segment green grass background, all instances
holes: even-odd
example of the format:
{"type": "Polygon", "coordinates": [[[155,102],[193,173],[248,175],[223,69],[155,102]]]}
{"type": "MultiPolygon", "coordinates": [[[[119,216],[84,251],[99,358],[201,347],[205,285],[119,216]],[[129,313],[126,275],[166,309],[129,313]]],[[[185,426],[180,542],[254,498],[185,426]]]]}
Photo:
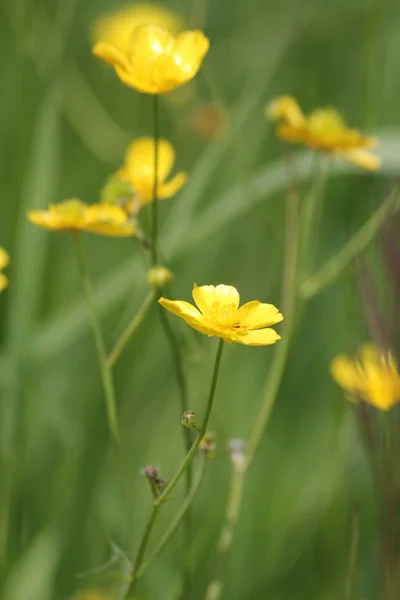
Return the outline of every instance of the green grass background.
{"type": "MultiPolygon", "coordinates": [[[[10,252],[10,288],[0,296],[1,338],[0,375],[0,597],[4,600],[67,600],[81,587],[114,588],[109,574],[76,576],[106,562],[111,554],[110,539],[132,556],[150,509],[150,492],[139,470],[148,463],[157,465],[168,480],[183,455],[178,394],[169,351],[153,308],[117,364],[115,375],[123,443],[118,453],[110,447],[101,385],[87,311],[82,295],[70,236],[53,234],[37,229],[26,220],[26,210],[76,195],[92,203],[108,175],[120,165],[129,139],[152,132],[150,98],[124,87],[109,68],[91,56],[88,30],[95,17],[118,3],[89,0],[2,0],[0,8],[1,92],[0,99],[0,244],[10,252]]],[[[391,0],[306,0],[222,0],[210,2],[204,30],[211,40],[211,49],[186,101],[182,95],[161,100],[161,131],[177,148],[177,168],[189,171],[189,181],[176,198],[161,204],[161,250],[175,274],[174,297],[189,300],[192,284],[230,283],[240,290],[243,301],[258,299],[280,305],[285,187],[281,147],[264,115],[265,104],[278,94],[292,93],[307,111],[319,105],[335,105],[353,125],[382,135],[383,170],[374,176],[340,164],[331,176],[324,204],[316,266],[335,253],[385,197],[391,181],[400,172],[399,99],[400,5],[391,0]],[[205,141],[194,134],[189,115],[200,101],[216,100],[228,115],[229,131],[222,139],[205,141]]],[[[378,520],[371,481],[349,408],[328,374],[329,361],[339,351],[351,352],[368,337],[354,268],[309,305],[292,349],[278,401],[260,451],[247,480],[243,509],[228,564],[224,600],[336,600],[344,597],[350,529],[354,503],[360,502],[360,545],[357,579],[357,598],[371,600],[378,598],[379,574],[378,520]]],[[[193,600],[202,598],[213,571],[216,544],[227,492],[230,465],[224,446],[230,437],[248,438],[264,389],[274,348],[226,347],[211,426],[218,436],[218,452],[193,507],[193,600]]],[[[146,280],[140,250],[129,241],[86,236],[84,241],[109,348],[146,294],[146,280]]],[[[217,342],[193,332],[176,319],[172,322],[184,345],[191,408],[202,414],[217,342]]],[[[139,586],[140,599],[167,600],[179,597],[181,540],[178,534],[139,586]]],[[[183,492],[182,485],[163,511],[152,542],[156,540],[178,508],[183,492]]],[[[189,0],[177,0],[166,4],[189,19],[193,7],[189,0]]],[[[368,249],[368,260],[381,275],[379,240],[368,249]]]]}

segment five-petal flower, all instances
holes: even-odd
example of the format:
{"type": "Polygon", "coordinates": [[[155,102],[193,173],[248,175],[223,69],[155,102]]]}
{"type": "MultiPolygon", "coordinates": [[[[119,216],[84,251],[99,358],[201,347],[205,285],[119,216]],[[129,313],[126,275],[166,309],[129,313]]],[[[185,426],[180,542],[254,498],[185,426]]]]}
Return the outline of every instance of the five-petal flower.
{"type": "Polygon", "coordinates": [[[125,237],[134,235],[136,231],[136,222],[130,219],[125,211],[120,207],[116,205],[98,204],[88,205],[78,199],[71,199],[59,204],[51,205],[48,210],[33,210],[28,212],[28,217],[31,222],[41,227],[52,230],[59,231],[85,231],[101,235],[121,237],[125,237]]]}
{"type": "Polygon", "coordinates": [[[240,298],[238,291],[233,286],[223,285],[214,286],[208,285],[198,287],[195,283],[192,294],[197,308],[186,301],[172,301],[162,297],[158,301],[163,307],[185,320],[191,327],[205,334],[222,338],[229,343],[239,343],[252,346],[260,346],[274,343],[281,338],[270,326],[279,323],[284,318],[276,307],[270,304],[264,304],[258,301],[250,301],[239,308],[240,298]]]}
{"type": "Polygon", "coordinates": [[[331,373],[336,382],[350,394],[350,398],[354,400],[362,400],[382,410],[389,410],[392,406],[400,401],[400,375],[394,358],[391,353],[385,352],[373,344],[366,344],[361,349],[359,358],[354,359],[342,354],[337,356],[331,363],[331,373]]]}
{"type": "Polygon", "coordinates": [[[151,94],[161,94],[171,91],[193,79],[200,67],[203,59],[209,48],[209,41],[201,31],[184,31],[175,38],[171,33],[157,25],[143,25],[134,29],[131,34],[129,48],[122,48],[107,40],[98,42],[93,49],[93,53],[105,62],[113,66],[118,76],[124,84],[141,92],[151,94]]]}
{"type": "Polygon", "coordinates": [[[281,96],[272,101],[267,110],[267,115],[273,120],[278,122],[277,135],[286,141],[293,143],[301,143],[310,148],[340,155],[356,165],[369,170],[377,170],[380,166],[380,158],[367,150],[376,146],[378,142],[377,138],[362,135],[359,131],[347,127],[341,115],[333,108],[315,109],[309,116],[304,115],[295,99],[290,96],[281,96]]]}

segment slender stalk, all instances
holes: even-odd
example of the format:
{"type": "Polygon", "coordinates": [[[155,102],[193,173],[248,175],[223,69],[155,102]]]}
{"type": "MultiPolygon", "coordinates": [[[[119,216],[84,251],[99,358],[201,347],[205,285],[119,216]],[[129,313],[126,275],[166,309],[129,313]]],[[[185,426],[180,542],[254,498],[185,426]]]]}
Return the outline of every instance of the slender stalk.
{"type": "MultiPolygon", "coordinates": [[[[151,263],[153,267],[157,266],[159,258],[158,245],[158,182],[159,160],[159,139],[160,135],[159,118],[159,97],[157,93],[153,97],[154,148],[154,169],[153,198],[151,208],[151,263]]],[[[160,311],[161,323],[170,346],[175,368],[176,375],[180,398],[180,408],[181,414],[188,408],[187,403],[187,397],[186,384],[183,372],[181,356],[179,345],[164,309],[160,306],[160,311]]],[[[188,547],[190,539],[190,516],[187,512],[185,521],[184,556],[188,557],[188,547]]],[[[186,429],[183,433],[185,451],[189,452],[191,445],[190,431],[186,429]]],[[[190,463],[188,466],[186,478],[186,490],[189,494],[192,481],[192,473],[190,463]]],[[[184,588],[188,588],[190,584],[190,578],[187,566],[185,563],[183,569],[184,588]]],[[[163,290],[159,290],[161,294],[163,290]]]]}
{"type": "Polygon", "coordinates": [[[215,394],[224,343],[223,339],[220,337],[216,357],[210,390],[205,415],[201,427],[196,436],[195,440],[177,472],[171,481],[165,488],[161,495],[155,500],[155,504],[159,505],[166,501],[173,490],[188,467],[200,444],[200,443],[206,432],[215,394]]]}
{"type": "Polygon", "coordinates": [[[153,112],[154,134],[154,173],[153,196],[151,207],[151,254],[152,266],[157,266],[158,262],[158,247],[157,243],[158,233],[158,174],[159,166],[158,168],[159,158],[159,98],[158,94],[153,94],[153,112]]]}
{"type": "Polygon", "coordinates": [[[218,545],[215,574],[207,589],[205,596],[205,600],[218,600],[221,595],[223,587],[223,577],[230,548],[233,541],[241,506],[244,487],[245,476],[245,472],[232,469],[227,505],[224,521],[220,535],[218,545]]]}
{"type": "Polygon", "coordinates": [[[185,499],[178,513],[162,537],[153,551],[148,558],[137,571],[136,578],[140,579],[155,560],[168,544],[171,539],[182,522],[196,495],[204,478],[206,460],[202,459],[198,475],[191,489],[189,494],[185,499]]]}
{"type": "Polygon", "coordinates": [[[135,332],[138,327],[142,322],[154,299],[154,291],[152,290],[146,297],[142,305],[136,314],[135,314],[126,328],[122,333],[116,343],[113,349],[108,356],[106,360],[106,366],[110,368],[114,366],[129,340],[135,332]]]}
{"type": "MultiPolygon", "coordinates": [[[[289,182],[287,203],[285,237],[285,249],[283,283],[284,327],[282,337],[275,350],[273,361],[268,377],[264,396],[246,447],[246,461],[243,471],[232,476],[225,517],[218,550],[216,573],[207,590],[205,600],[219,600],[223,590],[223,580],[226,563],[240,513],[247,470],[250,468],[258,451],[278,395],[286,364],[294,329],[296,315],[300,312],[298,304],[298,285],[299,273],[306,272],[311,263],[311,256],[314,242],[313,235],[318,219],[318,211],[319,201],[322,196],[327,173],[318,167],[316,162],[316,177],[306,201],[301,221],[299,217],[299,200],[296,183],[292,170],[288,171],[289,182]]],[[[321,160],[317,156],[316,161],[321,160]]]]}
{"type": "Polygon", "coordinates": [[[107,414],[110,431],[115,440],[119,442],[119,436],[117,420],[115,390],[111,370],[106,363],[107,353],[99,319],[95,305],[94,296],[88,271],[85,258],[80,234],[74,234],[76,254],[85,296],[91,319],[99,366],[106,400],[107,414]]]}
{"type": "Polygon", "coordinates": [[[347,571],[345,592],[344,599],[347,600],[353,600],[354,596],[354,591],[357,567],[358,550],[359,542],[359,507],[357,503],[354,507],[353,513],[348,560],[348,567],[347,571]]]}
{"type": "Polygon", "coordinates": [[[312,278],[304,281],[301,289],[302,295],[308,298],[312,297],[320,292],[331,284],[344,270],[368,245],[373,239],[390,216],[394,215],[400,208],[400,195],[397,187],[389,197],[371,216],[347,243],[340,249],[338,253],[327,261],[312,278]]]}
{"type": "Polygon", "coordinates": [[[168,498],[170,494],[186,471],[199,446],[202,439],[207,429],[209,419],[215,395],[216,388],[224,343],[222,337],[219,341],[212,378],[206,410],[201,427],[198,432],[194,442],[174,477],[161,494],[154,500],[152,512],[150,516],[140,545],[133,572],[131,581],[127,591],[127,596],[134,591],[138,579],[137,574],[141,568],[143,559],[148,545],[151,533],[155,523],[157,514],[160,507],[168,498]]]}

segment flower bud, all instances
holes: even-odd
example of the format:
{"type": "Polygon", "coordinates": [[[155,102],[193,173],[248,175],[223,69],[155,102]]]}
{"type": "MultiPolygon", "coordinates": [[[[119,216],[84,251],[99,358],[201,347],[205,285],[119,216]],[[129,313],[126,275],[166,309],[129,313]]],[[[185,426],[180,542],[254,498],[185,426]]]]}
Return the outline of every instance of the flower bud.
{"type": "Polygon", "coordinates": [[[155,499],[161,494],[164,489],[166,484],[165,480],[159,477],[158,469],[155,467],[150,465],[143,468],[142,472],[144,476],[148,479],[152,493],[155,499]]]}
{"type": "Polygon", "coordinates": [[[183,413],[181,420],[182,425],[189,428],[193,428],[196,429],[196,421],[195,412],[191,411],[188,410],[183,413]]]}
{"type": "Polygon", "coordinates": [[[127,204],[132,201],[134,195],[134,191],[130,183],[119,177],[117,173],[115,173],[109,177],[106,182],[100,193],[100,202],[108,204],[116,204],[124,207],[127,204]]]}
{"type": "Polygon", "coordinates": [[[162,288],[166,285],[171,281],[173,277],[173,273],[167,268],[162,266],[157,266],[149,269],[148,274],[147,273],[149,283],[154,287],[158,288],[162,288]]]}
{"type": "Polygon", "coordinates": [[[228,444],[228,449],[230,456],[231,461],[234,468],[238,473],[243,473],[246,467],[245,444],[244,440],[238,439],[231,439],[228,444]]]}
{"type": "Polygon", "coordinates": [[[215,434],[211,432],[206,432],[200,443],[200,449],[204,451],[205,456],[209,459],[215,458],[216,450],[215,434]]]}

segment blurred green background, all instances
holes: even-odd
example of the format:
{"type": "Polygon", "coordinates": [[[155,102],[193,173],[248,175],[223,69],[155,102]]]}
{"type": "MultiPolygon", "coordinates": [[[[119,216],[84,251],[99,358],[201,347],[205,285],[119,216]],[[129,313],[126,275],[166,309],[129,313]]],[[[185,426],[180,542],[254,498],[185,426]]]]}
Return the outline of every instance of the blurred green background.
{"type": "MultiPolygon", "coordinates": [[[[142,533],[152,498],[140,468],[155,463],[164,478],[169,479],[183,454],[178,396],[170,354],[155,309],[151,310],[115,368],[122,442],[119,452],[110,446],[102,391],[88,314],[83,301],[71,238],[37,229],[26,220],[26,210],[75,196],[94,203],[107,177],[120,166],[129,139],[152,132],[150,98],[123,86],[112,70],[91,55],[89,29],[99,14],[121,5],[103,0],[2,0],[0,14],[1,81],[0,112],[0,173],[1,199],[0,244],[10,252],[9,289],[0,296],[1,338],[0,377],[0,597],[4,600],[68,600],[82,587],[105,589],[116,584],[105,574],[77,576],[106,562],[111,554],[110,539],[132,556],[142,533]]],[[[161,204],[162,233],[160,243],[165,260],[175,273],[173,296],[190,301],[192,284],[234,284],[244,300],[258,299],[280,305],[286,179],[280,144],[264,115],[265,104],[278,94],[293,93],[307,112],[316,106],[335,105],[350,124],[382,136],[383,171],[373,175],[337,162],[325,197],[316,266],[335,253],[386,197],[390,184],[400,171],[399,104],[400,4],[389,0],[338,0],[329,3],[316,0],[210,0],[204,27],[212,46],[195,82],[161,99],[161,131],[177,148],[176,168],[190,173],[188,183],[176,197],[161,204]],[[198,117],[215,102],[229,123],[219,137],[203,131],[198,117]]],[[[228,565],[224,599],[329,600],[343,599],[354,502],[360,502],[360,545],[357,580],[357,598],[371,600],[378,598],[379,575],[378,520],[371,480],[348,404],[331,380],[327,366],[338,351],[353,352],[368,336],[355,268],[349,269],[339,282],[310,302],[291,352],[282,387],[265,439],[247,481],[243,509],[228,565]]],[[[194,504],[191,557],[195,582],[192,599],[202,598],[213,571],[216,544],[225,503],[230,466],[225,447],[228,438],[247,438],[257,413],[274,349],[228,346],[224,356],[211,428],[218,436],[217,458],[208,465],[205,482],[194,504]]],[[[109,239],[87,235],[84,241],[109,348],[147,294],[141,250],[129,240],[109,239]]],[[[203,413],[217,341],[191,331],[177,319],[171,320],[185,350],[191,409],[203,413]]],[[[180,585],[181,537],[179,533],[140,584],[138,597],[156,600],[177,599],[180,585]]],[[[381,242],[378,238],[369,248],[365,259],[378,276],[382,301],[387,302],[381,265],[381,242]]],[[[182,484],[162,513],[152,542],[156,541],[176,511],[184,493],[182,484]]],[[[189,0],[164,3],[188,20],[198,13],[189,0]]],[[[308,162],[301,151],[298,168],[307,188],[308,162]]]]}

